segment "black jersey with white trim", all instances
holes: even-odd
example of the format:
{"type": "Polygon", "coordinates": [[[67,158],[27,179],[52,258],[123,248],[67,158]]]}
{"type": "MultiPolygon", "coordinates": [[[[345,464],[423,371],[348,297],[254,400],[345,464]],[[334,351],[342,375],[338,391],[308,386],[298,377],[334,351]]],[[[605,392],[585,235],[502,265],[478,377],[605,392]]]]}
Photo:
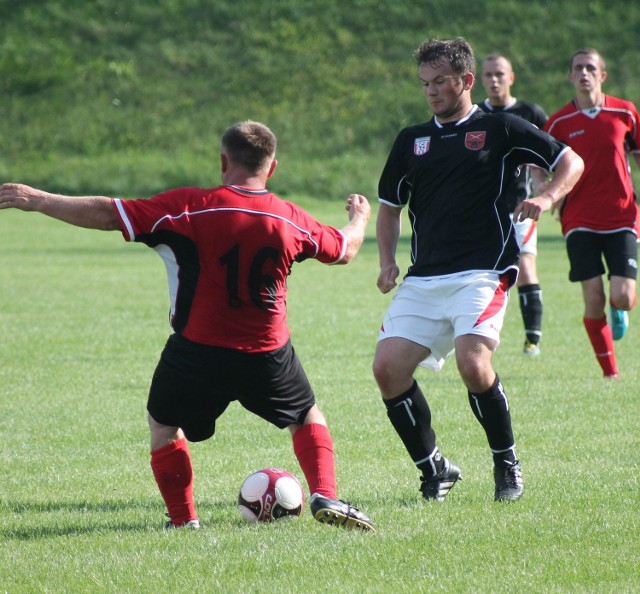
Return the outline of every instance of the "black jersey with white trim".
{"type": "Polygon", "coordinates": [[[408,205],[410,222],[412,226],[411,261],[407,276],[430,277],[468,271],[505,271],[518,265],[518,248],[512,227],[509,208],[504,196],[504,189],[514,178],[521,164],[532,164],[552,172],[558,160],[567,147],[522,118],[507,113],[487,114],[474,106],[467,116],[456,122],[442,124],[435,119],[401,130],[394,142],[379,182],[379,202],[400,208],[408,205]]]}
{"type": "MultiPolygon", "coordinates": [[[[503,106],[495,106],[491,105],[488,99],[483,102],[478,104],[479,108],[488,113],[494,113],[507,112],[518,116],[542,129],[547,121],[548,117],[540,105],[515,99],[510,104],[503,106]]],[[[523,200],[531,195],[531,183],[530,172],[528,168],[522,167],[515,180],[509,185],[504,194],[510,211],[513,212],[518,204],[523,200]]]]}

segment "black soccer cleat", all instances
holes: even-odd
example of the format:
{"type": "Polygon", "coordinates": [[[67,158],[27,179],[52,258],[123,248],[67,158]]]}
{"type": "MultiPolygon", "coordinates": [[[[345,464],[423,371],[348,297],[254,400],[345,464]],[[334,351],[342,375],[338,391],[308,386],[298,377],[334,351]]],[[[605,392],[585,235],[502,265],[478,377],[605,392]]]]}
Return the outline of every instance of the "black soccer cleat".
{"type": "Polygon", "coordinates": [[[444,465],[442,470],[434,476],[428,477],[421,476],[420,479],[422,482],[419,489],[422,492],[424,499],[431,500],[443,501],[449,492],[458,480],[462,480],[460,469],[454,464],[447,459],[443,457],[444,465]]]}
{"type": "Polygon", "coordinates": [[[375,531],[375,527],[370,518],[349,503],[341,500],[335,500],[328,498],[314,492],[310,500],[310,505],[311,511],[315,519],[322,523],[350,528],[354,528],[366,531],[375,531]]]}
{"type": "Polygon", "coordinates": [[[202,527],[198,519],[192,519],[180,525],[176,525],[171,521],[166,522],[163,527],[164,530],[183,529],[198,530],[202,527]]]}
{"type": "Polygon", "coordinates": [[[524,488],[523,483],[522,470],[518,460],[504,465],[498,465],[494,466],[495,493],[494,500],[506,502],[518,500],[522,496],[524,488]]]}

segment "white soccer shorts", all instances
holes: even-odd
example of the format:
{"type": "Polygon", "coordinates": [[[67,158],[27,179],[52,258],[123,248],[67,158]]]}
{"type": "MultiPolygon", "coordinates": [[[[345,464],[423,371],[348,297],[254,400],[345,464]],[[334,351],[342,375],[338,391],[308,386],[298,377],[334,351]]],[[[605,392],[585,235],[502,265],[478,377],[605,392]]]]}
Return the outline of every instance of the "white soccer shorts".
{"type": "Polygon", "coordinates": [[[514,223],[514,229],[517,243],[520,250],[520,253],[527,254],[537,255],[537,222],[532,219],[524,219],[526,220],[514,223]]]}
{"type": "Polygon", "coordinates": [[[468,272],[439,277],[407,277],[399,287],[386,313],[377,341],[393,337],[401,337],[428,348],[432,354],[419,365],[433,371],[439,371],[447,358],[454,352],[454,342],[456,337],[469,334],[483,336],[493,340],[498,346],[508,301],[508,275],[489,272],[468,272]]]}

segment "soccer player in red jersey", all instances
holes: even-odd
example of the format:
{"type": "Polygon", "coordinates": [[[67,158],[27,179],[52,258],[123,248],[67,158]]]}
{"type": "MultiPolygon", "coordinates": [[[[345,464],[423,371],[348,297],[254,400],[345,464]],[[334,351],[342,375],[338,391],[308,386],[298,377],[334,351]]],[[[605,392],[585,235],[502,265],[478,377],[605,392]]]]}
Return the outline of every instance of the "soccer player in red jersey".
{"type": "Polygon", "coordinates": [[[145,243],[163,258],[168,276],[173,334],[169,337],[153,376],[147,405],[151,439],[151,468],[171,518],[164,527],[200,528],[193,493],[193,470],[187,441],[202,441],[214,436],[216,420],[235,399],[244,407],[277,427],[290,429],[294,450],[309,486],[311,512],[318,521],[373,531],[373,522],[360,510],[337,497],[333,443],[325,418],[316,403],[314,393],[293,348],[286,320],[286,281],[293,264],[312,257],[326,264],[346,264],[354,257],[362,244],[371,209],[365,197],[354,193],[346,199],[349,223],[340,230],[320,223],[300,207],[282,200],[265,188],[276,166],[276,137],[266,125],[246,120],[228,128],[221,138],[221,185],[212,189],[189,187],[167,191],[148,199],[126,200],[98,196],[74,197],[52,194],[20,184],[0,185],[0,207],[39,212],[74,225],[96,229],[121,231],[125,240],[145,243]]]}
{"type": "Polygon", "coordinates": [[[628,312],[636,305],[637,249],[637,224],[638,212],[628,158],[631,153],[640,167],[640,119],[634,103],[604,94],[601,86],[607,78],[605,62],[600,53],[591,47],[575,51],[570,63],[569,79],[575,88],[576,97],[549,118],[545,128],[551,135],[571,146],[582,158],[585,164],[584,174],[558,207],[570,265],[569,280],[581,283],[585,307],[583,321],[597,359],[606,378],[619,376],[613,341],[622,338],[628,326],[628,312]],[[605,315],[606,300],[603,258],[606,263],[609,281],[610,326],[605,315]]]}

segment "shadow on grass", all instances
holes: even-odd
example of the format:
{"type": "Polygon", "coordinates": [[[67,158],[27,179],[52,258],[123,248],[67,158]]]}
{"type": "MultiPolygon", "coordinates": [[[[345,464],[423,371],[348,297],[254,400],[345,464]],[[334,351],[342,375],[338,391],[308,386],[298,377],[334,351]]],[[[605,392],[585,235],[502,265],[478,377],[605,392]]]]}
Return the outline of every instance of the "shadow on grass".
{"type": "MultiPolygon", "coordinates": [[[[9,522],[6,518],[0,531],[0,538],[25,541],[64,536],[75,536],[113,532],[133,532],[162,531],[162,527],[166,519],[165,514],[166,510],[161,501],[136,501],[118,500],[95,502],[97,501],[56,501],[46,502],[24,501],[8,501],[0,502],[0,508],[12,514],[30,516],[24,523],[19,516],[13,523],[13,527],[8,526],[9,522]],[[130,517],[132,511],[137,517],[124,519],[112,514],[123,514],[130,517]],[[62,514],[62,517],[48,515],[46,514],[62,514]],[[42,522],[37,517],[38,513],[42,515],[42,522]],[[149,517],[158,519],[150,522],[149,517]]],[[[200,511],[208,515],[219,508],[222,514],[227,512],[236,502],[220,501],[215,503],[208,503],[199,506],[200,511]]]]}
{"type": "Polygon", "coordinates": [[[10,511],[17,514],[26,513],[44,513],[65,511],[72,512],[117,512],[138,509],[148,510],[161,509],[161,505],[155,502],[147,502],[124,500],[114,500],[108,501],[52,501],[48,502],[14,501],[4,501],[1,505],[10,511]]]}

